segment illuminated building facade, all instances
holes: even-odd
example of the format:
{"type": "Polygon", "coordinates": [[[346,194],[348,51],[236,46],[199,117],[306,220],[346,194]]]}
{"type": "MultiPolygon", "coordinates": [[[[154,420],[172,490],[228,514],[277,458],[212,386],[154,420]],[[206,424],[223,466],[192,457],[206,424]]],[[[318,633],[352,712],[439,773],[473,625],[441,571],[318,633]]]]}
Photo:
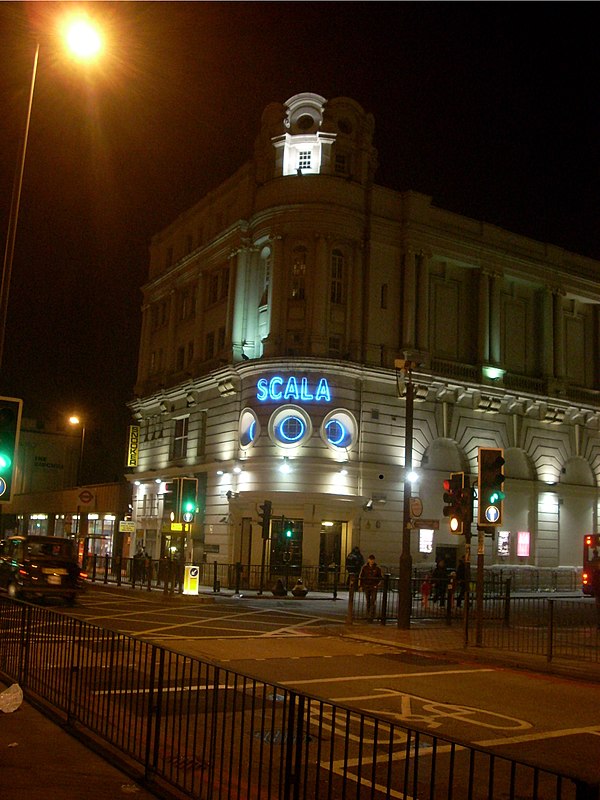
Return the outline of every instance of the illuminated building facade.
{"type": "Polygon", "coordinates": [[[486,539],[486,563],[572,569],[579,564],[582,534],[598,530],[598,481],[600,473],[599,341],[600,263],[435,207],[431,198],[412,192],[397,192],[375,184],[374,119],[352,100],[305,93],[266,107],[252,160],[153,238],[144,300],[138,374],[131,410],[139,430],[139,448],[130,476],[137,535],[156,558],[168,547],[185,551],[186,559],[259,564],[262,550],[259,509],[266,499],[273,502],[267,561],[274,565],[292,545],[294,560],[310,567],[343,562],[354,544],[395,572],[402,540],[405,435],[404,384],[394,362],[407,357],[414,361],[413,466],[420,476],[411,493],[422,500],[422,520],[439,520],[439,530],[413,529],[411,547],[415,566],[430,565],[444,551],[451,562],[464,541],[451,534],[442,513],[442,482],[451,471],[464,471],[476,482],[478,446],[503,447],[506,464],[504,516],[495,540],[486,539]],[[187,531],[172,530],[163,502],[167,482],[178,476],[198,477],[199,510],[187,531]],[[292,543],[284,541],[283,520],[293,521],[292,543]]]}

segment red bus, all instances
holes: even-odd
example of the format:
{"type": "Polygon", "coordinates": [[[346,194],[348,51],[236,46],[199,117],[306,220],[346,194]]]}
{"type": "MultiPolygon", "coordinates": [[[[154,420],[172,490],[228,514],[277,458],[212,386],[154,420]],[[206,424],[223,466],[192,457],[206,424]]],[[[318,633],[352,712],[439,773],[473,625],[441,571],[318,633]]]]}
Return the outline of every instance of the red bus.
{"type": "MultiPolygon", "coordinates": [[[[585,534],[583,541],[583,560],[582,587],[583,593],[587,595],[593,595],[592,580],[592,570],[593,572],[592,562],[600,557],[600,534],[585,534]]],[[[597,567],[600,569],[600,562],[597,567]]]]}

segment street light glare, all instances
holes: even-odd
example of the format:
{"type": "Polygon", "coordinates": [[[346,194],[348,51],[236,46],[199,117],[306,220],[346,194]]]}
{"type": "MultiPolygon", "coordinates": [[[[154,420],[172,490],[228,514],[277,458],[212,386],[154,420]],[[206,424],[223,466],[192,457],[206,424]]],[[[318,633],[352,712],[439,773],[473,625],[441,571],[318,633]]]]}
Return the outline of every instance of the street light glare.
{"type": "Polygon", "coordinates": [[[66,39],[69,50],[77,59],[86,60],[93,58],[98,54],[102,47],[102,39],[97,29],[86,19],[81,18],[72,21],[67,25],[66,32],[66,39]]]}
{"type": "Polygon", "coordinates": [[[79,416],[73,415],[69,417],[69,423],[73,425],[78,425],[80,422],[79,416]]]}

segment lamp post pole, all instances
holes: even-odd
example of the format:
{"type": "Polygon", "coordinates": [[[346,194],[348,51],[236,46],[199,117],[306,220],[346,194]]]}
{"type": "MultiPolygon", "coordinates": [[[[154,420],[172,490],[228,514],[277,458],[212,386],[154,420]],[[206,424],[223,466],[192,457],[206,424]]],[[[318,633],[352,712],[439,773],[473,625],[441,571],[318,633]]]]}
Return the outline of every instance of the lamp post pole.
{"type": "MultiPolygon", "coordinates": [[[[0,288],[0,369],[2,365],[5,346],[5,337],[8,309],[9,293],[12,271],[20,204],[34,96],[39,61],[40,45],[38,40],[35,48],[23,140],[19,156],[11,201],[0,288]]],[[[89,21],[75,18],[66,30],[68,49],[75,57],[83,60],[95,57],[101,48],[102,42],[100,36],[89,21]]]]}
{"type": "Polygon", "coordinates": [[[414,398],[414,388],[412,380],[412,363],[408,361],[395,361],[396,367],[400,366],[404,371],[407,377],[406,384],[405,421],[405,446],[403,498],[402,546],[399,569],[398,604],[398,627],[402,629],[409,629],[412,603],[411,581],[412,574],[411,537],[411,516],[410,512],[411,484],[408,477],[412,468],[413,420],[414,398]]]}
{"type": "Polygon", "coordinates": [[[86,430],[85,425],[81,423],[80,417],[75,414],[69,417],[69,423],[74,426],[81,425],[80,447],[77,464],[76,481],[77,486],[81,486],[82,471],[85,437],[86,430]]]}
{"type": "Polygon", "coordinates": [[[35,50],[23,140],[12,194],[3,264],[2,277],[0,288],[0,367],[2,365],[7,317],[9,292],[16,238],[19,211],[31,116],[36,80],[40,46],[38,41],[35,50]]]}

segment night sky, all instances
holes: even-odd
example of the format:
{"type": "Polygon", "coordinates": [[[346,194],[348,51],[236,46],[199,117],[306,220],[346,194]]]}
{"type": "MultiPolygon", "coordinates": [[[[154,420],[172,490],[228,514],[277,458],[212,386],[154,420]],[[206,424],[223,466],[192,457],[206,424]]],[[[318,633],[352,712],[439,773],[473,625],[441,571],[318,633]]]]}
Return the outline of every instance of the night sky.
{"type": "Polygon", "coordinates": [[[125,425],[136,376],[142,284],[146,281],[149,239],[251,157],[264,107],[302,92],[352,97],[375,116],[375,143],[380,155],[376,183],[401,191],[411,189],[433,196],[435,205],[600,259],[598,178],[600,144],[599,61],[594,2],[247,2],[1,3],[0,8],[0,103],[0,221],[4,247],[11,192],[25,116],[36,37],[41,46],[15,252],[0,393],[24,398],[26,416],[67,415],[75,408],[86,420],[85,481],[111,480],[123,472],[125,425]],[[107,50],[96,66],[83,69],[62,56],[54,28],[60,13],[83,6],[104,29],[107,50]]]}

